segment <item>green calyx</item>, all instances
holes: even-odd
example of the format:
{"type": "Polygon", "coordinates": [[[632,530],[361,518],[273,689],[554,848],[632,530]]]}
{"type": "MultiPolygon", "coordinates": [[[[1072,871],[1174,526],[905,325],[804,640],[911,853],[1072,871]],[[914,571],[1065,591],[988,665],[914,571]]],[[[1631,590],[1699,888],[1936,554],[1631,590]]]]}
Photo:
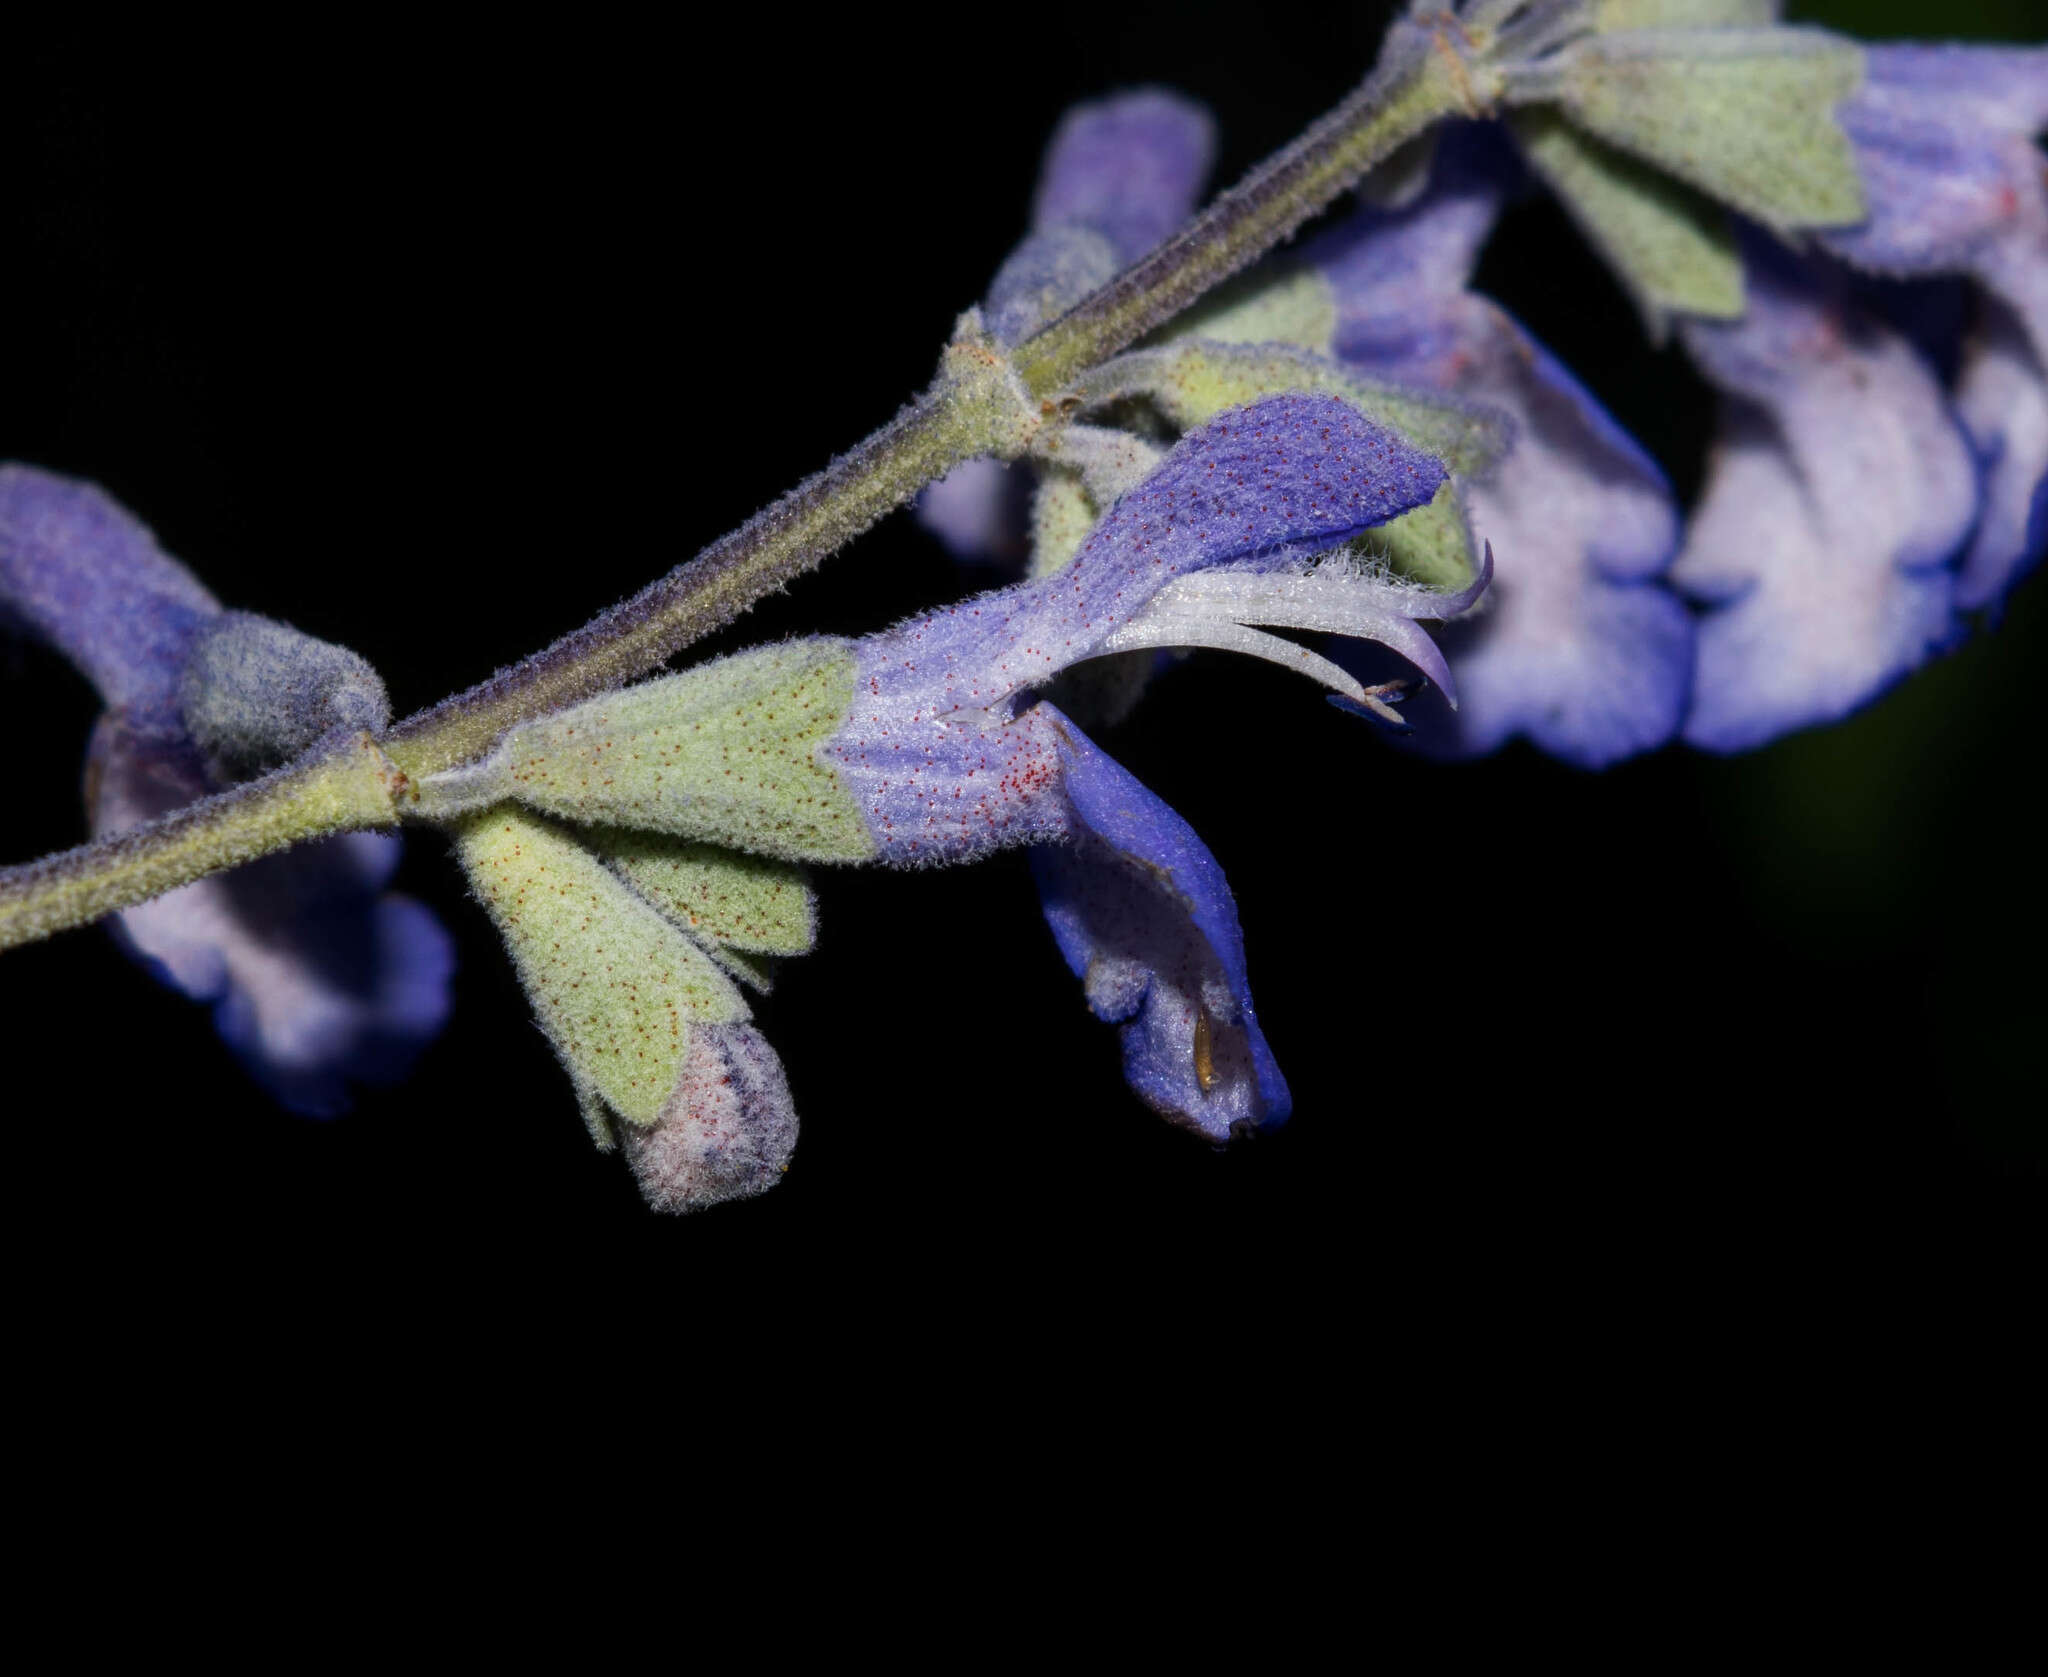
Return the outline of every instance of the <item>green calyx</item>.
{"type": "Polygon", "coordinates": [[[507,799],[582,823],[678,836],[757,855],[793,861],[864,861],[876,851],[859,806],[817,748],[835,732],[851,707],[855,663],[848,642],[820,638],[757,648],[576,705],[514,729],[483,763],[427,780],[421,784],[422,814],[451,814],[507,799]]]}
{"type": "Polygon", "coordinates": [[[1509,432],[1504,419],[1487,409],[1362,377],[1323,356],[1287,343],[1238,344],[1191,338],[1117,357],[1083,382],[1083,399],[1093,406],[1136,397],[1149,401],[1171,424],[1186,429],[1270,395],[1293,392],[1325,394],[1344,400],[1369,419],[1442,459],[1457,474],[1482,477],[1506,449],[1509,432]]]}
{"type": "Polygon", "coordinates": [[[1854,224],[1865,216],[1861,185],[1848,141],[1833,113],[1862,81],[1863,56],[1855,44],[1819,31],[1781,28],[1628,28],[1581,38],[1559,52],[1510,69],[1506,93],[1509,104],[1555,104],[1574,127],[1657,168],[1778,231],[1854,224]]]}
{"type": "Polygon", "coordinates": [[[570,1074],[587,1121],[602,1145],[610,1145],[606,1114],[643,1127],[655,1123],[678,1088],[693,1025],[744,1022],[750,1013],[738,989],[679,925],[631,887],[578,838],[549,821],[500,805],[455,824],[455,846],[474,890],[498,926],[544,1031],[570,1074]]]}

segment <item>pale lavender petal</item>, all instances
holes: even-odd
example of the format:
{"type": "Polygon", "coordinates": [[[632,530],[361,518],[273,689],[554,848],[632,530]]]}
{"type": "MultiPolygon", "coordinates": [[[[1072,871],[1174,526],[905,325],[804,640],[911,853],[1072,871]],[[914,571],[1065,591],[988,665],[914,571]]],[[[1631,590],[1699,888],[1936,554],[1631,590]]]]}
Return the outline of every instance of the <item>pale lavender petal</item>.
{"type": "Polygon", "coordinates": [[[128,711],[132,725],[174,732],[177,685],[194,636],[221,608],[185,567],[160,549],[148,528],[97,487],[29,466],[0,465],[0,623],[10,618],[60,651],[91,680],[108,706],[128,711]]]}
{"type": "Polygon", "coordinates": [[[1451,348],[1440,369],[1449,389],[1508,411],[1516,421],[1516,442],[1487,479],[1463,487],[1475,535],[1497,555],[1496,579],[1477,613],[1445,630],[1439,639],[1457,685],[1456,715],[1415,711],[1416,743],[1434,755],[1483,755],[1519,734],[1566,761],[1597,769],[1665,743],[1680,726],[1691,671],[1693,631],[1687,612],[1660,580],[1678,545],[1677,509],[1661,472],[1583,387],[1507,314],[1483,299],[1466,294],[1444,307],[1440,340],[1451,348]]]}
{"type": "Polygon", "coordinates": [[[1842,122],[1852,141],[1870,212],[1863,225],[1818,235],[1827,250],[1862,268],[1903,277],[1954,271],[1972,271],[2020,313],[2034,339],[2037,356],[2048,358],[2048,167],[2032,137],[2048,120],[2048,50],[1945,45],[1869,47],[1865,83],[1842,108],[1842,122]]]}
{"type": "Polygon", "coordinates": [[[1833,720],[1862,705],[1957,637],[1952,564],[1977,519],[1977,473],[1965,440],[1927,364],[1898,333],[1857,315],[1837,289],[1759,241],[1749,252],[1748,313],[1740,323],[1685,323],[1684,340],[1708,377],[1730,394],[1708,483],[1672,575],[1688,593],[1720,607],[1703,621],[1687,740],[1714,750],[1742,750],[1802,726],[1833,720]]]}
{"type": "Polygon", "coordinates": [[[1065,115],[1047,148],[1034,208],[1034,231],[1077,225],[1102,234],[1111,246],[1119,266],[1127,265],[1165,239],[1192,212],[1214,160],[1215,123],[1204,108],[1182,96],[1160,89],[1146,89],[1075,107],[1065,115]]]}
{"type": "Polygon", "coordinates": [[[1219,865],[1184,820],[1048,706],[1041,705],[1055,737],[1074,820],[1073,842],[1034,849],[1033,860],[1049,925],[1098,1018],[1121,1023],[1125,1073],[1134,1091],[1161,1114],[1219,1143],[1238,1130],[1277,1124],[1290,1112],[1290,1096],[1253,1013],[1235,904],[1219,865]]]}
{"type": "Polygon", "coordinates": [[[967,461],[923,490],[916,504],[916,516],[957,561],[1021,565],[1027,554],[1029,470],[984,457],[967,461]]]}
{"type": "MultiPolygon", "coordinates": [[[[117,933],[132,953],[170,986],[214,1007],[215,1026],[246,1067],[282,1104],[304,1115],[326,1117],[347,1109],[349,1083],[390,1083],[403,1077],[446,1020],[454,952],[448,934],[422,904],[382,891],[401,850],[395,835],[351,834],[264,858],[125,910],[117,917],[117,933]]],[[[89,812],[94,835],[117,832],[203,796],[211,789],[190,746],[131,728],[118,713],[108,713],[96,728],[88,773],[89,812]]]]}
{"type": "Polygon", "coordinates": [[[851,715],[821,752],[860,806],[881,861],[901,867],[963,863],[1008,846],[1057,840],[1067,833],[1068,813],[1059,792],[1060,766],[1054,742],[1038,706],[1015,718],[1005,703],[989,708],[958,707],[940,716],[899,695],[888,698],[857,684],[851,715]]]}

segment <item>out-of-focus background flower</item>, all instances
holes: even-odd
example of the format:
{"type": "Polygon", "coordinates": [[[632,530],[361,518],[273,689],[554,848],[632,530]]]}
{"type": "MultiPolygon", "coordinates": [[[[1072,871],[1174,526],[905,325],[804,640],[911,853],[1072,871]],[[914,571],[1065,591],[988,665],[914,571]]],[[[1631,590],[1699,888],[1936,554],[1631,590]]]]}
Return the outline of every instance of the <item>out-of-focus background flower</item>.
{"type": "MultiPolygon", "coordinates": [[[[1182,1293],[1255,1314],[1261,1292],[1315,1287],[1335,1311],[1435,1313],[1447,1299],[1506,1322],[1562,1289],[1637,1305],[1770,1273],[1910,1272],[1931,1254],[2008,1253],[2043,1216],[2048,1149],[2037,949],[2048,930],[2048,886],[2032,852],[2048,583],[2023,584],[2002,623],[1852,721],[1726,761],[1675,749],[1590,777],[1515,746],[1478,765],[1412,761],[1280,670],[1209,654],[1169,673],[1104,745],[1199,830],[1235,886],[1260,1017],[1296,1096],[1286,1129],[1220,1155],[1161,1125],[1133,1100],[1043,926],[1021,854],[944,875],[825,874],[818,946],[757,1010],[786,1063],[805,1131],[790,1178],[766,1199],[677,1224],[645,1213],[626,1174],[594,1153],[490,927],[430,833],[410,840],[400,884],[437,906],[460,942],[455,1018],[412,1082],[329,1124],[291,1118],[245,1079],[197,1009],[155,986],[92,931],[0,957],[18,1263],[132,1259],[149,1286],[273,1289],[295,1275],[352,1291],[376,1265],[485,1284],[509,1264],[666,1289],[684,1315],[692,1276],[745,1274],[784,1297],[1095,1296],[1134,1310],[1182,1293]]],[[[706,103],[627,36],[418,34],[395,59],[384,42],[278,42],[295,74],[252,84],[194,33],[37,40],[0,114],[12,165],[0,454],[101,481],[227,602],[364,652],[403,713],[545,641],[693,551],[893,412],[1018,235],[1046,132],[1072,100],[1141,81],[1176,85],[1215,108],[1227,182],[1358,79],[1384,22],[1373,6],[1088,6],[957,37],[941,79],[845,22],[726,21],[734,83],[706,103]]],[[[1594,388],[1691,497],[1712,427],[1710,396],[1679,350],[1646,348],[1626,297],[1548,202],[1511,210],[1477,276],[1594,388]]],[[[10,773],[0,845],[19,860],[83,837],[76,782],[96,701],[54,655],[0,647],[10,773]]],[[[936,541],[902,517],[720,638],[719,649],[802,630],[871,631],[960,587],[936,541]]],[[[2038,39],[2029,0],[1835,0],[1794,14],[1860,34],[2038,39]]]]}

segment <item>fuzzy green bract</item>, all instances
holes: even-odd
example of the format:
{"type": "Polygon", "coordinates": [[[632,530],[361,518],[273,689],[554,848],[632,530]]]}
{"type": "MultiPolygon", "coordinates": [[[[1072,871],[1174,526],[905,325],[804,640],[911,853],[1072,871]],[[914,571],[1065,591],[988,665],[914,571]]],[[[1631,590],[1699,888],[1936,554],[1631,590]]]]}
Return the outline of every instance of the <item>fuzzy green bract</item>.
{"type": "Polygon", "coordinates": [[[685,929],[719,962],[756,987],[768,988],[772,960],[808,953],[816,935],[815,897],[803,871],[791,864],[655,834],[611,828],[593,836],[592,842],[633,889],[685,929]]]}
{"type": "Polygon", "coordinates": [[[1589,37],[1511,72],[1507,92],[1510,103],[1559,103],[1575,125],[1620,149],[1648,161],[1776,230],[1853,224],[1864,216],[1863,195],[1847,139],[1835,118],[1836,106],[1854,92],[1862,77],[1862,52],[1852,43],[1811,30],[1738,28],[1635,30],[1589,37]]]}
{"type": "Polygon", "coordinates": [[[1682,183],[1573,128],[1554,112],[1539,109],[1517,113],[1510,123],[1528,162],[1556,193],[1577,224],[1630,290],[1654,342],[1663,336],[1668,312],[1679,311],[1715,318],[1739,318],[1743,304],[1742,268],[1726,212],[1682,183]]]}
{"type": "Polygon", "coordinates": [[[459,775],[471,802],[500,796],[573,819],[675,834],[757,854],[795,860],[862,862],[876,853],[857,804],[815,749],[843,720],[852,698],[854,659],[843,641],[819,639],[758,648],[577,705],[514,730],[486,763],[459,775]]]}
{"type": "Polygon", "coordinates": [[[569,1072],[585,1115],[602,1145],[610,1145],[603,1111],[639,1125],[653,1125],[677,1087],[694,1025],[745,1021],[749,1010],[738,989],[682,929],[629,887],[574,836],[544,819],[502,806],[460,824],[457,849],[480,899],[503,935],[539,1021],[569,1072]]]}

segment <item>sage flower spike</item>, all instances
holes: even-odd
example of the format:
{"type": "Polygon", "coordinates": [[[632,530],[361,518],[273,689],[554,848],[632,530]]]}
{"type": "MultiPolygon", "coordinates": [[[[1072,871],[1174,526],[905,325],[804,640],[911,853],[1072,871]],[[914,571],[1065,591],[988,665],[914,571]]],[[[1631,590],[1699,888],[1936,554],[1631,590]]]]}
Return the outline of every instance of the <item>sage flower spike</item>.
{"type": "MultiPolygon", "coordinates": [[[[390,713],[382,682],[359,656],[262,617],[225,610],[189,571],[159,548],[149,530],[98,488],[23,465],[0,465],[0,626],[12,622],[62,652],[93,684],[107,707],[93,731],[86,772],[86,813],[94,836],[120,832],[292,759],[329,737],[382,728],[390,713]]],[[[213,1007],[216,1029],[255,1079],[291,1110],[324,1118],[347,1109],[349,1083],[398,1080],[446,1020],[453,958],[449,936],[423,904],[385,889],[401,853],[398,837],[357,832],[260,859],[123,911],[111,923],[124,948],[164,983],[213,1007]]]]}
{"type": "MultiPolygon", "coordinates": [[[[1180,582],[1225,574],[1236,579],[1211,621],[1290,621],[1271,602],[1299,589],[1316,602],[1339,584],[1373,601],[1343,626],[1398,641],[1417,634],[1412,618],[1445,608],[1442,594],[1333,575],[1319,589],[1312,559],[1434,497],[1444,467],[1331,397],[1289,395],[1231,412],[1189,433],[1093,529],[1070,564],[1054,574],[943,607],[864,640],[806,639],[744,652],[519,726],[484,762],[422,781],[423,811],[446,816],[512,802],[587,825],[655,832],[794,861],[876,861],[895,866],[951,865],[1017,844],[1060,848],[1040,866],[1049,916],[1099,1015],[1124,1024],[1127,1075],[1147,1102],[1214,1140],[1285,1114],[1285,1089],[1252,1013],[1236,919],[1218,867],[1182,822],[1105,757],[1037,690],[1066,670],[1100,657],[1180,582]]],[[[665,1060],[638,1096],[673,1085],[674,1066],[665,1060]]],[[[1199,596],[1173,608],[1188,615],[1211,609],[1199,596]]]]}

